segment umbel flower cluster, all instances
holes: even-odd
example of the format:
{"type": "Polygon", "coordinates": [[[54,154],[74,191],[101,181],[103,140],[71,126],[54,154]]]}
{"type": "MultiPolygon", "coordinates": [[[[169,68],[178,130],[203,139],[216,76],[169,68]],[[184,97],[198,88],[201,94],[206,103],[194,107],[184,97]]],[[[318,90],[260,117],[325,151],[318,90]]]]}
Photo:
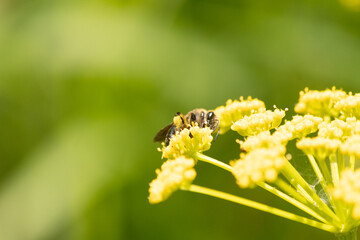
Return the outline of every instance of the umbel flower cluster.
{"type": "Polygon", "coordinates": [[[211,128],[193,125],[189,128],[185,128],[172,137],[168,146],[163,145],[161,150],[163,158],[167,159],[157,172],[157,178],[150,183],[149,196],[150,203],[158,203],[165,200],[176,190],[182,190],[196,192],[230,201],[270,213],[329,232],[333,233],[340,239],[356,239],[357,228],[360,224],[360,169],[357,169],[360,158],[360,94],[347,93],[341,90],[334,88],[322,91],[318,91],[306,89],[300,92],[299,102],[294,106],[297,114],[284,120],[287,109],[283,110],[275,108],[269,111],[261,100],[251,98],[227,101],[225,106],[217,107],[214,112],[219,120],[220,134],[224,134],[230,130],[238,132],[240,140],[236,140],[239,144],[239,156],[228,164],[202,154],[211,147],[213,137],[211,128]],[[303,211],[303,215],[296,214],[216,190],[193,184],[196,174],[195,168],[197,161],[204,161],[229,172],[233,175],[236,183],[240,188],[248,188],[259,187],[273,194],[303,211]],[[287,146],[292,140],[303,153],[304,165],[312,169],[322,189],[314,189],[300,174],[305,169],[297,169],[291,164],[292,154],[287,151],[287,146]]]}

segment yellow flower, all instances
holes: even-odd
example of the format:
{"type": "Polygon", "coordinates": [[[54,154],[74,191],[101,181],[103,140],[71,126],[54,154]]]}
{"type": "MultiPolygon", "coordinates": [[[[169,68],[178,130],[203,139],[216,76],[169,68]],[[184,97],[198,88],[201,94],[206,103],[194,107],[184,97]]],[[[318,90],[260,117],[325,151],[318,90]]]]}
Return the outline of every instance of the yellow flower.
{"type": "Polygon", "coordinates": [[[250,152],[254,150],[262,148],[266,148],[270,149],[278,146],[281,145],[281,141],[275,136],[270,134],[270,132],[261,132],[261,133],[255,136],[250,136],[245,140],[247,141],[239,141],[241,148],[247,152],[250,152]]]}
{"type": "Polygon", "coordinates": [[[340,139],[340,138],[349,136],[352,134],[352,130],[353,126],[348,122],[343,121],[338,119],[334,120],[329,123],[325,122],[320,123],[319,126],[319,131],[318,136],[326,138],[336,139],[340,139]]]}
{"type": "Polygon", "coordinates": [[[157,169],[156,172],[158,177],[150,183],[149,194],[148,198],[150,203],[158,203],[163,201],[167,199],[173,192],[177,190],[181,187],[186,187],[190,185],[196,176],[196,172],[193,168],[195,164],[194,160],[183,157],[179,157],[174,160],[168,160],[161,166],[161,170],[157,169]]]}
{"type": "Polygon", "coordinates": [[[355,118],[356,117],[350,117],[352,118],[347,118],[346,121],[349,125],[350,123],[351,129],[351,134],[349,135],[360,135],[360,121],[355,118]]]}
{"type": "Polygon", "coordinates": [[[337,102],[346,97],[346,93],[341,90],[337,90],[334,86],[330,91],[329,89],[322,91],[310,90],[307,88],[303,91],[300,92],[299,102],[296,104],[295,109],[296,112],[302,114],[311,114],[317,116],[324,117],[328,116],[332,117],[336,117],[339,115],[340,111],[334,108],[334,106],[337,102]]]}
{"type": "Polygon", "coordinates": [[[287,160],[284,155],[286,151],[285,147],[278,138],[273,136],[268,132],[262,132],[255,136],[251,136],[246,139],[246,141],[239,141],[241,148],[247,152],[240,154],[240,159],[231,162],[232,168],[232,172],[236,179],[239,186],[243,188],[252,187],[256,184],[265,181],[271,182],[277,179],[278,173],[283,167],[287,160]]]}
{"type": "Polygon", "coordinates": [[[334,108],[338,111],[345,117],[356,117],[358,120],[360,117],[360,94],[357,94],[353,95],[350,93],[347,97],[342,99],[335,104],[334,108]]]}
{"type": "Polygon", "coordinates": [[[360,169],[353,171],[349,169],[347,169],[342,172],[339,184],[332,191],[334,199],[341,200],[346,203],[353,206],[352,215],[354,219],[360,219],[360,169]]]}
{"type": "Polygon", "coordinates": [[[226,106],[217,107],[214,111],[216,115],[220,121],[220,135],[226,132],[229,130],[233,123],[241,119],[245,116],[248,116],[254,113],[261,112],[265,112],[265,103],[257,99],[253,99],[249,96],[245,101],[241,96],[240,101],[236,100],[233,101],[229,99],[226,103],[226,106]]]}
{"type": "Polygon", "coordinates": [[[292,117],[294,118],[290,121],[288,121],[277,129],[277,131],[273,134],[274,136],[279,138],[282,142],[286,142],[296,138],[300,138],[304,137],[309,134],[317,131],[318,129],[318,125],[323,121],[322,118],[317,117],[310,115],[308,115],[302,116],[297,115],[292,117]]]}
{"type": "Polygon", "coordinates": [[[242,188],[252,187],[256,184],[265,181],[272,182],[276,180],[279,172],[285,164],[287,160],[284,156],[285,152],[285,147],[281,145],[277,147],[269,149],[265,148],[256,149],[246,154],[242,154],[241,158],[230,163],[232,167],[232,172],[235,178],[238,185],[242,188]]]}
{"type": "Polygon", "coordinates": [[[336,153],[341,143],[341,141],[336,139],[330,139],[322,137],[317,137],[313,138],[304,138],[302,139],[296,144],[297,148],[301,149],[305,154],[312,155],[319,159],[319,160],[323,160],[331,154],[336,153]]]}
{"type": "Polygon", "coordinates": [[[345,155],[354,156],[358,158],[360,158],[360,135],[355,135],[350,137],[345,141],[345,142],[340,145],[340,152],[344,154],[345,155]]]}
{"type": "Polygon", "coordinates": [[[212,134],[211,136],[212,131],[209,127],[201,128],[196,125],[191,127],[188,129],[186,128],[181,131],[171,138],[169,145],[165,147],[164,144],[162,150],[162,157],[164,158],[173,159],[182,156],[193,158],[196,153],[205,151],[210,149],[211,143],[213,139],[212,134]]]}
{"type": "Polygon", "coordinates": [[[282,119],[285,115],[285,111],[277,109],[276,108],[273,112],[269,110],[265,112],[253,114],[249,116],[245,116],[245,117],[235,122],[231,127],[232,130],[237,131],[240,135],[244,136],[255,135],[260,133],[261,132],[270,130],[279,126],[282,120],[282,119]]]}

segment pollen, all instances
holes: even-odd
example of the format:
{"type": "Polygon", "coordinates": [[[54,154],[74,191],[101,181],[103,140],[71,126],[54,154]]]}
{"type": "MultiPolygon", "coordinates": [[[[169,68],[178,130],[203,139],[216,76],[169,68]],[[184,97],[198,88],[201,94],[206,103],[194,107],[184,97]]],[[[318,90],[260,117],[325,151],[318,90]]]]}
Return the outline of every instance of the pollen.
{"type": "Polygon", "coordinates": [[[298,102],[295,107],[295,112],[302,114],[311,114],[316,116],[325,117],[325,116],[336,117],[340,114],[340,109],[335,109],[334,106],[337,102],[345,98],[347,94],[341,90],[337,90],[334,86],[331,90],[329,89],[323,90],[325,91],[310,90],[307,88],[303,91],[300,92],[300,97],[298,102]]]}
{"type": "Polygon", "coordinates": [[[161,202],[167,199],[170,195],[181,187],[186,187],[190,185],[196,176],[196,172],[194,168],[195,163],[193,159],[182,157],[180,157],[173,160],[167,160],[161,167],[161,171],[160,169],[156,169],[157,177],[150,184],[148,201],[153,204],[161,202]]]}
{"type": "Polygon", "coordinates": [[[193,157],[196,153],[205,151],[210,149],[213,138],[211,134],[212,130],[208,127],[202,128],[196,125],[191,127],[189,129],[185,128],[174,136],[172,137],[168,146],[163,146],[162,151],[162,158],[174,159],[181,156],[189,157],[193,157]]]}
{"type": "Polygon", "coordinates": [[[266,181],[268,182],[272,182],[276,180],[279,172],[283,167],[287,160],[284,156],[285,151],[285,147],[281,147],[269,149],[263,148],[257,149],[246,154],[242,154],[241,158],[230,163],[232,166],[232,172],[235,178],[238,185],[242,188],[254,187],[258,183],[266,181]]]}
{"type": "Polygon", "coordinates": [[[182,124],[182,118],[180,116],[176,115],[175,117],[174,115],[173,121],[174,125],[178,127],[182,126],[183,122],[182,124]]]}
{"type": "Polygon", "coordinates": [[[352,213],[352,217],[357,220],[360,219],[360,169],[353,171],[349,169],[347,169],[342,172],[339,184],[333,189],[332,190],[333,195],[334,199],[341,200],[346,203],[353,206],[352,213]]]}
{"type": "Polygon", "coordinates": [[[249,136],[259,134],[259,133],[264,131],[268,131],[275,128],[279,126],[282,120],[285,115],[285,111],[277,109],[276,108],[273,112],[269,110],[265,112],[253,114],[249,116],[245,116],[245,117],[235,122],[231,127],[232,130],[237,131],[240,135],[245,136],[249,136]]]}
{"type": "Polygon", "coordinates": [[[241,96],[240,101],[236,100],[228,100],[224,106],[217,107],[214,111],[220,122],[220,134],[223,134],[228,131],[233,124],[237,121],[245,117],[255,113],[261,112],[265,112],[265,105],[263,101],[249,97],[245,101],[241,96]]]}
{"type": "Polygon", "coordinates": [[[306,154],[314,156],[320,160],[323,160],[330,155],[336,152],[338,149],[341,143],[341,141],[336,139],[330,139],[322,137],[317,137],[313,138],[304,138],[297,142],[296,146],[306,154]]]}
{"type": "Polygon", "coordinates": [[[301,115],[297,115],[292,117],[294,118],[290,121],[288,121],[277,129],[277,130],[273,135],[279,138],[282,142],[286,142],[296,138],[302,138],[308,135],[308,134],[316,132],[318,129],[319,124],[324,120],[320,117],[316,117],[311,115],[299,116],[301,115]]]}
{"type": "Polygon", "coordinates": [[[342,99],[336,103],[334,107],[336,110],[341,112],[344,117],[356,117],[358,120],[360,117],[360,94],[357,94],[353,95],[350,93],[347,97],[342,99]]]}
{"type": "Polygon", "coordinates": [[[340,152],[344,154],[345,155],[354,156],[358,158],[360,158],[360,135],[354,135],[350,137],[349,137],[345,142],[341,144],[340,148],[340,152]]]}

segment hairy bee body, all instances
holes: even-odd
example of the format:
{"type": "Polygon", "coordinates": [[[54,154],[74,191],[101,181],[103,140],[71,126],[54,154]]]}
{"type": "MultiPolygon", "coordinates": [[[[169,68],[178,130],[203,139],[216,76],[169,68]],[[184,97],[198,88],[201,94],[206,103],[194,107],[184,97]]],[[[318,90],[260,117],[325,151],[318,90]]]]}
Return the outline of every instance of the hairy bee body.
{"type": "MultiPolygon", "coordinates": [[[[216,130],[218,135],[219,131],[219,121],[214,112],[212,111],[208,111],[204,109],[195,109],[184,115],[180,113],[176,114],[173,122],[163,128],[158,132],[154,138],[154,142],[165,142],[165,146],[168,146],[171,138],[178,132],[184,129],[197,124],[198,126],[203,128],[208,126],[214,133],[216,130]],[[178,121],[175,121],[176,118],[178,121]],[[175,117],[177,116],[180,118],[175,117]]],[[[215,139],[218,136],[216,135],[215,139]]]]}

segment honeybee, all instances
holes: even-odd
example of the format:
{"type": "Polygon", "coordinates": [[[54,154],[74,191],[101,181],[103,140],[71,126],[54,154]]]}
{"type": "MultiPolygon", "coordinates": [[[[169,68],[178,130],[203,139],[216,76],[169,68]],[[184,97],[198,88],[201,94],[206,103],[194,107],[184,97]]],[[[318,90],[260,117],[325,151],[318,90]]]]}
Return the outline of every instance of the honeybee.
{"type": "Polygon", "coordinates": [[[183,129],[188,128],[193,125],[197,124],[200,128],[209,127],[213,132],[217,131],[217,135],[215,136],[214,141],[216,139],[219,132],[219,120],[213,111],[208,111],[204,109],[195,109],[184,115],[178,112],[174,115],[180,117],[181,121],[177,122],[173,122],[163,128],[158,132],[154,138],[154,142],[161,142],[165,141],[165,146],[168,146],[171,138],[178,132],[179,132],[183,129]]]}

